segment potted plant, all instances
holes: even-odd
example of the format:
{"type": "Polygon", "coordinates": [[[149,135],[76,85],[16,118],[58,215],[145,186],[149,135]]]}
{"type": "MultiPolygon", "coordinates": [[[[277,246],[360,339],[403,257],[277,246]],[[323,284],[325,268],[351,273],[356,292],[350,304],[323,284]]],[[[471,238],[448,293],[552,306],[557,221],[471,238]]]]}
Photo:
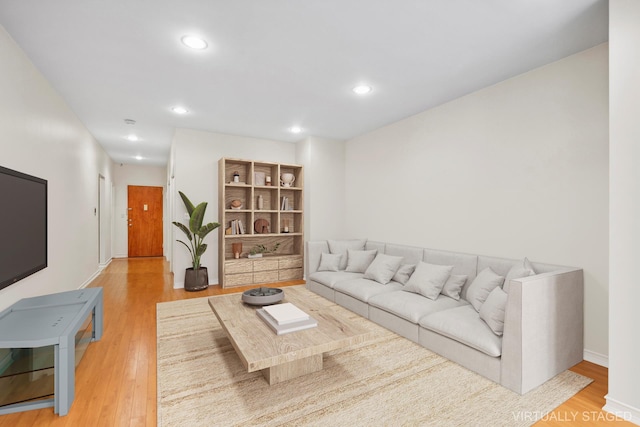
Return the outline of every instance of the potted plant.
{"type": "Polygon", "coordinates": [[[268,249],[265,245],[261,244],[257,245],[250,249],[248,257],[251,258],[258,258],[262,257],[263,254],[275,253],[279,247],[280,246],[280,242],[276,242],[271,250],[268,249]]]}
{"type": "Polygon", "coordinates": [[[192,256],[192,267],[186,269],[184,287],[186,291],[197,291],[206,289],[209,285],[207,268],[200,265],[201,256],[207,250],[207,244],[203,243],[205,236],[220,226],[220,224],[215,222],[203,225],[204,216],[206,211],[207,203],[203,202],[195,206],[191,202],[184,193],[179,192],[190,218],[188,227],[181,223],[173,221],[173,224],[185,233],[189,240],[189,245],[181,240],[176,240],[186,246],[192,256]]]}

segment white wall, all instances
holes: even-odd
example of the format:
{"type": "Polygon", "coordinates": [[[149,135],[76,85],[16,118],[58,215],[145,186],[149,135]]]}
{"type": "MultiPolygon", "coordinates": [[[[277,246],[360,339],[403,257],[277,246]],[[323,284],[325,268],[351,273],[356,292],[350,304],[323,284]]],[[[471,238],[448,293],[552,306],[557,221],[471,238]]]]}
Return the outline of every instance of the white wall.
{"type": "Polygon", "coordinates": [[[296,144],[296,161],[304,166],[305,202],[305,240],[319,240],[345,238],[348,233],[344,226],[345,208],[345,141],[335,140],[313,137],[308,137],[296,144]]]}
{"type": "Polygon", "coordinates": [[[637,329],[640,324],[640,311],[637,306],[640,299],[640,287],[637,273],[640,256],[640,81],[640,57],[637,50],[640,45],[640,3],[636,0],[610,0],[610,7],[610,206],[610,277],[609,300],[610,304],[609,345],[610,354],[609,388],[604,409],[621,415],[640,425],[640,371],[637,366],[640,358],[637,329]]]}
{"type": "Polygon", "coordinates": [[[589,357],[606,359],[608,319],[608,91],[607,45],[601,45],[348,141],[346,149],[346,224],[350,235],[366,236],[370,239],[456,251],[514,258],[528,257],[535,261],[582,267],[585,275],[585,345],[589,357]]]}
{"type": "MultiPolygon", "coordinates": [[[[0,25],[0,118],[0,165],[48,180],[48,267],[0,291],[0,310],[25,297],[76,289],[86,284],[98,271],[99,260],[98,245],[99,224],[97,215],[94,210],[98,205],[99,174],[104,176],[107,190],[106,200],[110,205],[113,177],[113,163],[103,150],[59,95],[39,72],[0,25]]],[[[112,210],[109,205],[107,212],[112,210]]]]}
{"type": "MultiPolygon", "coordinates": [[[[227,157],[296,164],[296,149],[293,143],[183,129],[176,129],[172,144],[172,157],[168,163],[174,167],[174,186],[170,190],[175,198],[171,221],[185,222],[183,215],[187,212],[177,191],[184,192],[194,204],[208,202],[204,222],[218,222],[218,162],[220,158],[227,157]]],[[[184,246],[176,242],[177,238],[184,239],[183,234],[173,226],[171,239],[173,252],[172,269],[174,273],[174,287],[184,287],[184,270],[192,265],[189,254],[184,246]]],[[[205,241],[209,246],[202,258],[202,265],[208,268],[209,283],[218,284],[218,245],[219,231],[224,229],[223,224],[219,229],[208,235],[205,241]]]]}
{"type": "MultiPolygon", "coordinates": [[[[114,257],[128,257],[128,185],[163,187],[163,193],[166,193],[167,168],[163,167],[121,164],[115,166],[114,171],[114,202],[115,206],[114,211],[114,257]]],[[[169,217],[167,213],[167,198],[163,196],[163,224],[166,224],[169,217]]],[[[167,254],[168,240],[165,226],[163,229],[163,243],[164,253],[167,254]]]]}

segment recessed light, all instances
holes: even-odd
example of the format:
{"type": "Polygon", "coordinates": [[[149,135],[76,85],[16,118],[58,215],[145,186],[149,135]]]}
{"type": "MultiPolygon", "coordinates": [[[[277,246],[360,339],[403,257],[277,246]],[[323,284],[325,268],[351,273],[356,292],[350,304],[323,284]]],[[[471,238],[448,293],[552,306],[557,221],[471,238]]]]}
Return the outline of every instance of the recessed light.
{"type": "Polygon", "coordinates": [[[138,155],[134,157],[136,160],[142,160],[143,158],[142,156],[138,155]]]}
{"type": "Polygon", "coordinates": [[[357,95],[362,95],[370,93],[372,91],[372,87],[370,86],[364,85],[361,85],[357,86],[352,89],[354,93],[359,94],[357,95]]]}
{"type": "Polygon", "coordinates": [[[133,142],[138,141],[139,139],[135,134],[131,134],[127,136],[126,139],[133,142]]]}
{"type": "Polygon", "coordinates": [[[302,128],[298,126],[292,126],[289,130],[291,133],[298,134],[302,132],[302,128]]]}
{"type": "Polygon", "coordinates": [[[208,46],[207,42],[205,40],[198,37],[192,36],[183,36],[181,39],[182,43],[189,48],[201,50],[207,48],[208,46]]]}
{"type": "Polygon", "coordinates": [[[176,106],[172,108],[172,111],[177,114],[184,114],[188,113],[188,110],[185,108],[181,106],[176,106]]]}

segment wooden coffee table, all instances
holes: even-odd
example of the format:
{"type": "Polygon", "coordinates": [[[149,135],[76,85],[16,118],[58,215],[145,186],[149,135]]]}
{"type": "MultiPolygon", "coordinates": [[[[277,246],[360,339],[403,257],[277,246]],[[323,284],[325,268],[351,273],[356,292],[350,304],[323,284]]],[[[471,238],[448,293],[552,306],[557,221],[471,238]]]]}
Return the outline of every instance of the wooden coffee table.
{"type": "Polygon", "coordinates": [[[261,371],[270,385],[278,383],[307,374],[321,370],[323,365],[323,353],[363,342],[373,337],[374,333],[366,328],[366,324],[360,316],[308,290],[303,286],[283,287],[285,294],[284,302],[292,303],[317,320],[318,327],[277,336],[256,314],[257,307],[247,305],[242,302],[240,293],[209,297],[209,304],[248,372],[261,371]]]}

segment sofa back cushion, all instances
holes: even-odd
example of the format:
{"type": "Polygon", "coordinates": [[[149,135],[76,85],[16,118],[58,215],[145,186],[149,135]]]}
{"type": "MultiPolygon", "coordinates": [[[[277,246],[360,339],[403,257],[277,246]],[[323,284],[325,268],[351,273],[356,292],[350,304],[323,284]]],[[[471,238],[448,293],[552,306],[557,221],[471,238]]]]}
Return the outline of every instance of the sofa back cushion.
{"type": "Polygon", "coordinates": [[[423,248],[402,245],[392,244],[386,244],[384,253],[388,255],[404,257],[403,258],[402,264],[411,264],[416,265],[423,260],[424,252],[423,248]]]}
{"type": "Polygon", "coordinates": [[[452,275],[466,275],[467,279],[460,294],[462,298],[466,299],[466,291],[469,286],[477,275],[478,261],[478,256],[474,255],[436,250],[428,249],[424,249],[423,253],[424,261],[432,264],[447,265],[453,265],[452,275]]]}
{"type": "Polygon", "coordinates": [[[385,250],[386,244],[381,242],[371,241],[368,240],[365,246],[366,251],[367,250],[377,250],[377,253],[383,253],[387,252],[385,250]]]}
{"type": "Polygon", "coordinates": [[[345,270],[347,265],[348,259],[348,249],[364,251],[367,239],[352,239],[348,240],[327,240],[330,254],[339,254],[343,255],[340,263],[339,270],[345,270]]]}

